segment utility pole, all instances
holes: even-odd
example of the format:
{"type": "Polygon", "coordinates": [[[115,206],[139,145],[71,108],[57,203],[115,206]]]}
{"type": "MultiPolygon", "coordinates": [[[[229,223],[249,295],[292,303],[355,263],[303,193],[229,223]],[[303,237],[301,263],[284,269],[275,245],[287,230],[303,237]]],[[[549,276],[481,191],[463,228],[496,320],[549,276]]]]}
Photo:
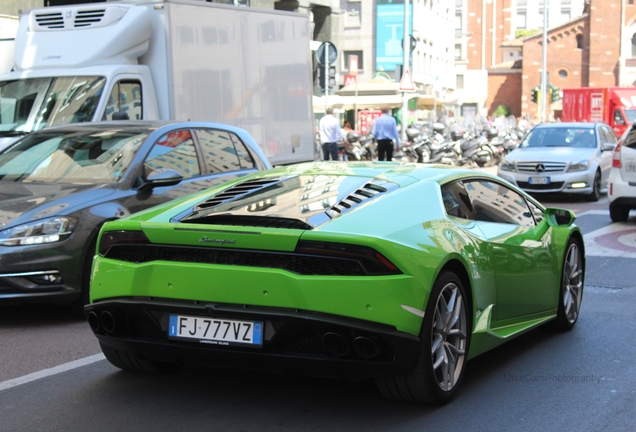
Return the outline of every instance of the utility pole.
{"type": "Polygon", "coordinates": [[[542,50],[542,62],[541,83],[540,114],[540,122],[542,123],[546,121],[547,88],[547,82],[548,78],[547,71],[547,39],[548,15],[547,0],[543,0],[543,27],[542,50]]]}
{"type": "MultiPolygon", "coordinates": [[[[404,26],[403,49],[404,56],[403,57],[403,64],[402,73],[405,74],[409,69],[410,40],[409,27],[409,0],[404,0],[404,26]]],[[[408,119],[408,103],[407,92],[402,92],[402,109],[401,132],[401,141],[407,141],[406,131],[408,119]]]]}

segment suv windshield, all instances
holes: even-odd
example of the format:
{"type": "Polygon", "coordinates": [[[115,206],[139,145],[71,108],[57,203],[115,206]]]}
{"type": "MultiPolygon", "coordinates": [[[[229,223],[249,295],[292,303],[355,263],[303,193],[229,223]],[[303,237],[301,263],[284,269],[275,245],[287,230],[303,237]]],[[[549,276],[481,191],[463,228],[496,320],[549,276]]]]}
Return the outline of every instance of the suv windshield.
{"type": "Polygon", "coordinates": [[[596,141],[594,128],[590,127],[546,127],[544,128],[535,128],[525,136],[520,145],[521,148],[534,147],[564,147],[587,148],[596,148],[596,141]]]}
{"type": "Polygon", "coordinates": [[[106,129],[93,131],[71,131],[63,133],[53,131],[31,134],[0,155],[0,182],[15,181],[61,183],[87,183],[92,184],[117,182],[125,172],[142,143],[151,131],[106,129]]]}
{"type": "Polygon", "coordinates": [[[106,81],[104,77],[92,76],[73,77],[35,78],[0,82],[0,136],[22,135],[48,126],[91,121],[94,115],[106,81]]]}

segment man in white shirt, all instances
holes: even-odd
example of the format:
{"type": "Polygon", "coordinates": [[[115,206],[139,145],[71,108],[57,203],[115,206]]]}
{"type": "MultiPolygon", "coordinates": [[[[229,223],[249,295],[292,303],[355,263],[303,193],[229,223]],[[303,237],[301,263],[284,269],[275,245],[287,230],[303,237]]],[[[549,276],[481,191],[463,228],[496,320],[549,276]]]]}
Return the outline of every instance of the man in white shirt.
{"type": "Polygon", "coordinates": [[[338,159],[338,149],[337,142],[339,138],[345,139],[339,122],[333,115],[333,108],[326,108],[326,115],[322,117],[319,123],[320,139],[323,152],[323,157],[325,161],[329,160],[330,154],[332,160],[337,161],[338,159]]]}

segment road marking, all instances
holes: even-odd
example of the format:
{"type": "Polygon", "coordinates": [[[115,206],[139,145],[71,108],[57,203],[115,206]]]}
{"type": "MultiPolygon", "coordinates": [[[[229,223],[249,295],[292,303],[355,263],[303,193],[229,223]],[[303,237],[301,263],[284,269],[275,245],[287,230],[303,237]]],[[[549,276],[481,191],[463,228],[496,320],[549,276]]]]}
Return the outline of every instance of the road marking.
{"type": "Polygon", "coordinates": [[[577,217],[579,217],[587,215],[598,215],[609,216],[609,210],[587,210],[577,214],[577,217]]]}
{"type": "Polygon", "coordinates": [[[0,383],[0,391],[2,391],[35,381],[44,378],[62,373],[97,362],[104,360],[105,356],[102,353],[76,360],[60,365],[29,374],[13,379],[8,380],[0,383]]]}
{"type": "Polygon", "coordinates": [[[626,221],[621,223],[613,223],[604,227],[584,235],[586,255],[593,256],[615,257],[628,258],[636,258],[636,226],[632,223],[626,221]]]}

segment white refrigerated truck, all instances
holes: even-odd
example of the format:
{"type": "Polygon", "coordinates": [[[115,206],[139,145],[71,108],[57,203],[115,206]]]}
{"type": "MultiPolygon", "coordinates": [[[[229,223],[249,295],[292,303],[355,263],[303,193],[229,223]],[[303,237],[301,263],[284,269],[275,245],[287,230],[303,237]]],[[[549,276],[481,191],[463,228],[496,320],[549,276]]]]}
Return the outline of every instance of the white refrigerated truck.
{"type": "Polygon", "coordinates": [[[12,72],[0,76],[0,147],[4,147],[26,133],[52,125],[122,118],[209,121],[234,125],[246,129],[260,145],[272,164],[287,164],[314,159],[311,68],[308,18],[301,14],[279,11],[229,6],[193,0],[133,0],[34,9],[22,14],[15,42],[15,65],[12,72]]]}

